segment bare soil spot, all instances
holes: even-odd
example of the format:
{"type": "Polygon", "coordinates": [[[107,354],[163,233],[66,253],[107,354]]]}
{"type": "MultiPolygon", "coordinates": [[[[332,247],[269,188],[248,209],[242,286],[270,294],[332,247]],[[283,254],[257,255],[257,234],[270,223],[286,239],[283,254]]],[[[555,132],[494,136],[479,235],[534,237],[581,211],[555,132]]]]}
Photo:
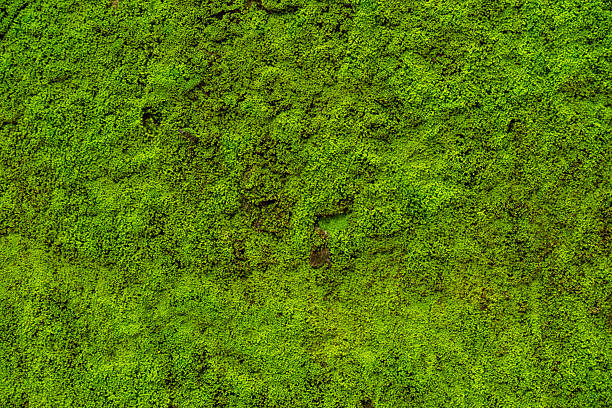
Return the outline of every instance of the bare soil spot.
{"type": "Polygon", "coordinates": [[[313,249],[310,254],[310,266],[314,268],[319,268],[325,265],[331,266],[331,255],[329,249],[326,247],[317,249],[313,249]]]}

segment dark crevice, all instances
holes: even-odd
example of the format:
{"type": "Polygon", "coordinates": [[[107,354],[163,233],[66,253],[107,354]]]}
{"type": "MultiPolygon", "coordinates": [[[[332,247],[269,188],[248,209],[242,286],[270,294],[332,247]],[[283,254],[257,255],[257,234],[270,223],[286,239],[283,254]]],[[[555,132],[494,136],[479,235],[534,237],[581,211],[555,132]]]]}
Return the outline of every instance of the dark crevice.
{"type": "Polygon", "coordinates": [[[13,25],[15,21],[19,15],[26,7],[30,5],[30,2],[26,2],[21,5],[21,6],[17,8],[11,17],[10,16],[11,20],[1,32],[0,30],[0,41],[2,41],[12,25],[13,25]]]}

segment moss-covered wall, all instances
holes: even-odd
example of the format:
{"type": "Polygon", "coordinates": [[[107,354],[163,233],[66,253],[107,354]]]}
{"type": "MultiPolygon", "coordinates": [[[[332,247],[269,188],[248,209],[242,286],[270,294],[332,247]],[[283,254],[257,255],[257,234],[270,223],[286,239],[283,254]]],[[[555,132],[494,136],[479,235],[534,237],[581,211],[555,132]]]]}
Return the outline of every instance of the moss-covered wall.
{"type": "Polygon", "coordinates": [[[606,407],[612,405],[612,37],[612,4],[607,0],[443,0],[208,0],[79,0],[2,0],[0,10],[0,407],[354,407],[606,407]]]}

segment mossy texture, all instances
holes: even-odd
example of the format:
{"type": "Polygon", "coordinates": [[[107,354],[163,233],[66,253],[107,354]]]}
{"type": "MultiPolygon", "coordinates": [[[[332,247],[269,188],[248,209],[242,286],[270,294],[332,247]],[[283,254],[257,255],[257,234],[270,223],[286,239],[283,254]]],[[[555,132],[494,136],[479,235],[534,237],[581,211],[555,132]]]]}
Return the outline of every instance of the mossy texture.
{"type": "Polygon", "coordinates": [[[379,408],[424,407],[612,407],[612,3],[608,0],[208,0],[0,0],[0,407],[322,407],[379,408]]]}

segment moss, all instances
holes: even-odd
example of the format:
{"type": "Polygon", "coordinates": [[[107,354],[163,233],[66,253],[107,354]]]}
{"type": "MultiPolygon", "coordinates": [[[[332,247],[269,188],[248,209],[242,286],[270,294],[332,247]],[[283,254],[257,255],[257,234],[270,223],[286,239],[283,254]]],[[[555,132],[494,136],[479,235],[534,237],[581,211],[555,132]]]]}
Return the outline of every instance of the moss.
{"type": "Polygon", "coordinates": [[[609,405],[612,320],[610,241],[611,194],[610,11],[607,2],[549,1],[412,1],[193,0],[81,2],[14,1],[0,7],[0,364],[1,406],[163,406],[288,407],[514,406],[603,407],[609,405]]]}

